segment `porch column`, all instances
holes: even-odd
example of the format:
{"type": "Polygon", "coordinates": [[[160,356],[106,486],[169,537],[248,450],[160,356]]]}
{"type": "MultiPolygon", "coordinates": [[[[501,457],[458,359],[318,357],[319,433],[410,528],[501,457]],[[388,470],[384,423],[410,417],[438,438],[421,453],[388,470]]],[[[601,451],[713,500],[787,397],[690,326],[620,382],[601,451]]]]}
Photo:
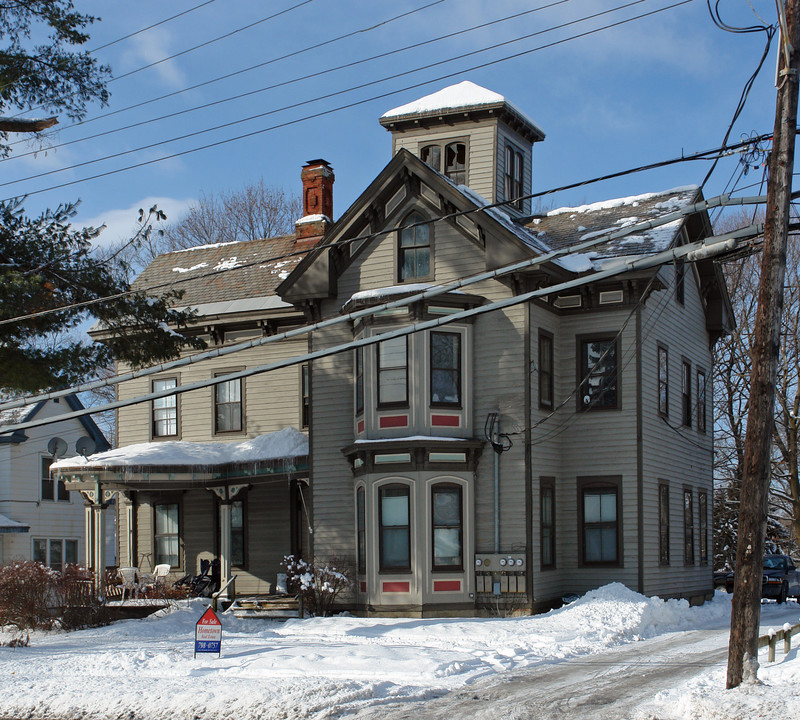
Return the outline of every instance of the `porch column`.
{"type": "Polygon", "coordinates": [[[98,596],[104,595],[105,571],[105,520],[104,511],[106,506],[103,502],[103,489],[99,480],[95,479],[95,488],[91,490],[82,490],[81,493],[87,502],[86,509],[86,568],[93,570],[95,591],[98,596]]]}
{"type": "Polygon", "coordinates": [[[220,502],[220,588],[226,585],[231,576],[232,525],[232,501],[227,499],[220,502]]]}

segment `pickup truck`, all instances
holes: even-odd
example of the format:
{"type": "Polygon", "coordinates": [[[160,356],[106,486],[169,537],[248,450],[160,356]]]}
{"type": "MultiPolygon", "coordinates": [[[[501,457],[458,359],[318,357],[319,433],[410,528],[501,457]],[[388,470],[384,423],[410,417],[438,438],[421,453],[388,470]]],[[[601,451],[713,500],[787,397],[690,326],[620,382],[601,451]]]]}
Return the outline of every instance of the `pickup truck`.
{"type": "MultiPolygon", "coordinates": [[[[764,556],[762,582],[762,598],[773,598],[779,603],[784,603],[788,597],[800,598],[800,572],[796,568],[794,561],[788,555],[771,554],[764,556]]],[[[734,584],[734,573],[728,573],[725,579],[725,585],[728,593],[732,593],[734,584]]]]}

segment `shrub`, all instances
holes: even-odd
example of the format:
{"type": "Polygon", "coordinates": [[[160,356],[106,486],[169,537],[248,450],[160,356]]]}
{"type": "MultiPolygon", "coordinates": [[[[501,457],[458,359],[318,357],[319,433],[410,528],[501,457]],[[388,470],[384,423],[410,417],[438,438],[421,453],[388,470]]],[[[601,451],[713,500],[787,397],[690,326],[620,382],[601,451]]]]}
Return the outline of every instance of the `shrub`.
{"type": "Polygon", "coordinates": [[[49,610],[53,603],[56,588],[60,578],[59,573],[39,563],[30,561],[21,561],[0,567],[0,625],[12,625],[20,629],[52,628],[55,619],[49,610]]]}
{"type": "Polygon", "coordinates": [[[351,585],[346,573],[348,562],[332,557],[328,563],[324,564],[319,561],[313,561],[309,563],[292,555],[284,557],[282,564],[287,569],[287,584],[290,593],[297,593],[301,595],[305,610],[312,614],[324,616],[329,615],[335,599],[351,585]],[[337,569],[337,565],[343,570],[337,569]]]}

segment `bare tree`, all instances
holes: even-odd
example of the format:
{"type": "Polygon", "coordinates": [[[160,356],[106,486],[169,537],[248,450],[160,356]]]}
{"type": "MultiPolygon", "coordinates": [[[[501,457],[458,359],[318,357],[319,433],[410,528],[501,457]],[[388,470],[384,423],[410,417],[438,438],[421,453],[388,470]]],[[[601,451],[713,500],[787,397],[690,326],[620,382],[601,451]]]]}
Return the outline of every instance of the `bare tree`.
{"type": "MultiPolygon", "coordinates": [[[[759,273],[759,255],[755,254],[724,263],[722,267],[727,283],[737,327],[731,335],[719,341],[715,349],[714,399],[715,421],[715,455],[714,542],[715,566],[719,568],[732,567],[735,556],[738,525],[739,498],[744,458],[744,441],[749,400],[750,351],[756,311],[759,273]]],[[[798,441],[800,437],[797,415],[800,410],[800,340],[798,336],[800,307],[800,249],[790,243],[787,260],[787,276],[777,391],[771,490],[766,540],[768,549],[789,551],[800,539],[800,482],[798,441]]],[[[722,218],[715,227],[717,234],[750,224],[752,219],[744,212],[722,218]]]]}
{"type": "Polygon", "coordinates": [[[294,231],[294,223],[302,214],[301,197],[286,192],[281,188],[270,186],[261,180],[236,190],[203,195],[192,204],[184,217],[164,228],[163,234],[153,233],[142,246],[134,263],[144,267],[158,255],[167,252],[205,244],[259,239],[288,234],[294,231]]]}

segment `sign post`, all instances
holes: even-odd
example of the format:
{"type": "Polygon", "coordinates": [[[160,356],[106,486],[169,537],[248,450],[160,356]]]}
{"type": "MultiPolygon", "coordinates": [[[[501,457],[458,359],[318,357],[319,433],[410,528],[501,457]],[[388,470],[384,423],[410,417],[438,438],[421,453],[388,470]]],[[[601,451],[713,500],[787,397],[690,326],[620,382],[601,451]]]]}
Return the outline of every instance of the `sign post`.
{"type": "Polygon", "coordinates": [[[199,653],[217,653],[219,657],[221,650],[222,624],[210,606],[196,624],[195,635],[195,643],[194,658],[199,653]]]}

